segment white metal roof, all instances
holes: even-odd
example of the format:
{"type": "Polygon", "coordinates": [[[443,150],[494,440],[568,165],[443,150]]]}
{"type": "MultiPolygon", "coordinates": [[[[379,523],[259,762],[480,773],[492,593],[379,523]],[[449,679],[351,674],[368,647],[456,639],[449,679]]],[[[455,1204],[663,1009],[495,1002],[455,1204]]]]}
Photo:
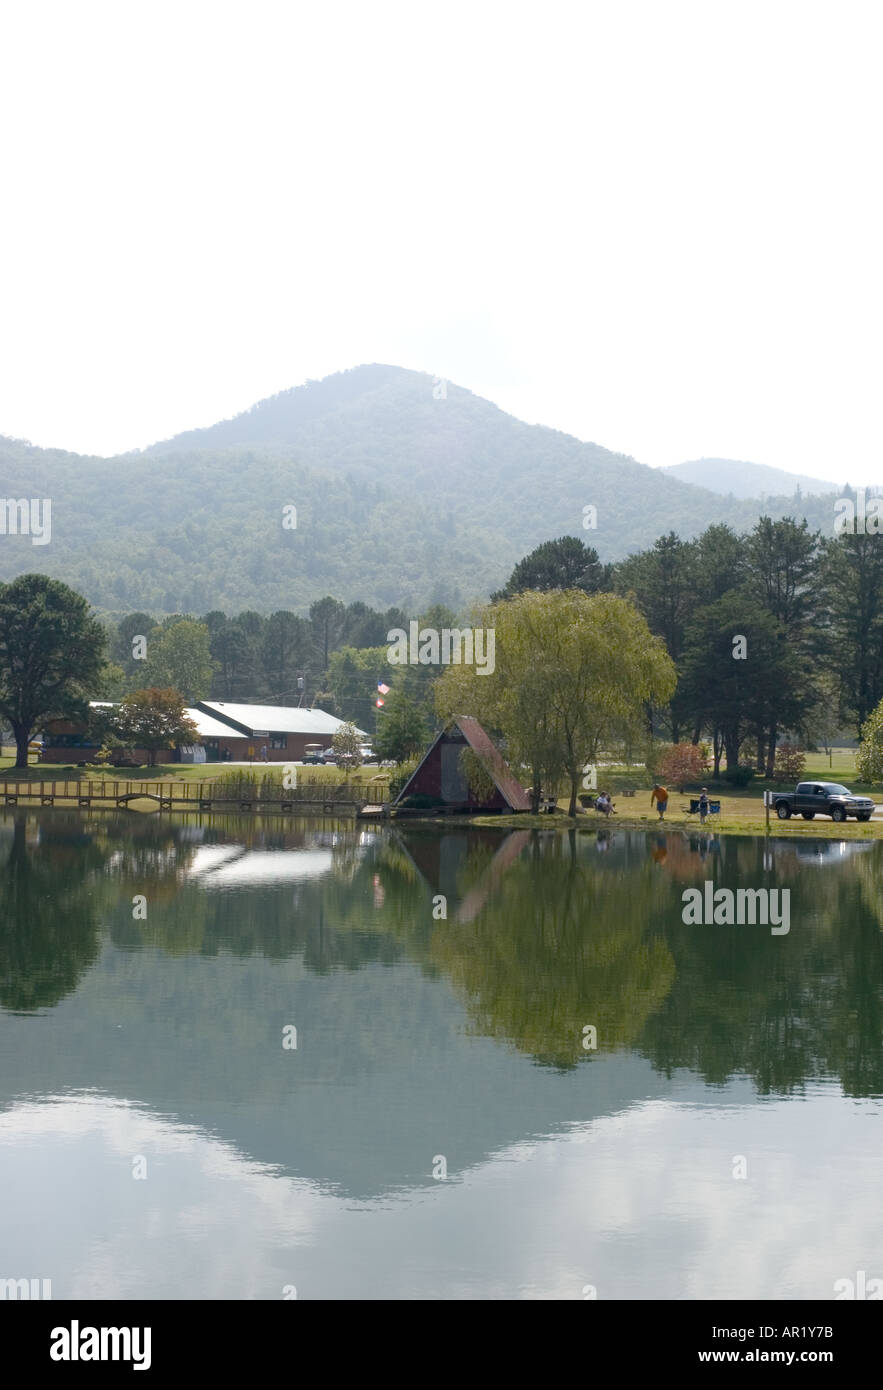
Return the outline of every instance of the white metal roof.
{"type": "Polygon", "coordinates": [[[215,738],[236,736],[237,731],[231,729],[229,725],[213,718],[197,708],[186,708],[184,712],[187,717],[191,719],[198,729],[200,738],[215,738]]]}
{"type": "MultiPolygon", "coordinates": [[[[342,727],[343,721],[321,710],[278,706],[233,703],[216,701],[203,701],[206,708],[219,715],[228,717],[252,731],[262,730],[272,733],[313,734],[330,737],[342,727]]],[[[227,737],[236,735],[226,724],[223,731],[227,737]]],[[[366,731],[358,730],[360,736],[367,737],[366,731]]]]}

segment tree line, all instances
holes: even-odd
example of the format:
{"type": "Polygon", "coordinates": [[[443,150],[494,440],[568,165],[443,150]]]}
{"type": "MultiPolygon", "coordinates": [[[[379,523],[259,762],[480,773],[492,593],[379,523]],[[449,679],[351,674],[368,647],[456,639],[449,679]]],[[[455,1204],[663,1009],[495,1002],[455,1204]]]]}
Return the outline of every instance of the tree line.
{"type": "Polygon", "coordinates": [[[616,591],[631,594],[653,632],[662,637],[679,675],[676,692],[662,718],[675,744],[686,734],[695,743],[704,733],[711,738],[715,773],[725,752],[728,769],[736,766],[747,743],[758,771],[772,777],[777,740],[785,731],[804,746],[829,742],[843,728],[860,738],[862,727],[883,695],[883,546],[875,535],[843,535],[833,540],[811,531],[805,521],[762,517],[750,532],[740,537],[724,524],[710,527],[692,543],[670,534],[615,568],[616,591]]]}
{"type": "MultiPolygon", "coordinates": [[[[147,817],[136,833],[121,835],[109,818],[94,818],[88,827],[73,813],[58,811],[31,836],[24,816],[16,816],[0,856],[4,925],[0,938],[0,1007],[26,1014],[51,1009],[72,993],[97,957],[106,933],[121,950],[147,949],[145,970],[158,969],[162,953],[209,957],[231,971],[245,969],[249,957],[296,959],[307,973],[320,975],[406,959],[451,982],[480,1035],[501,1038],[525,1055],[564,1070],[594,1063],[580,1045],[585,1019],[598,1019],[599,1051],[631,1047],[665,1075],[686,1067],[718,1087],[734,1076],[749,1076],[761,1095],[793,1093],[815,1077],[838,1077],[846,1095],[879,1097],[883,1083],[883,865],[877,855],[863,854],[822,874],[801,873],[804,845],[775,842],[775,873],[790,886],[794,919],[824,912],[826,932],[791,932],[786,953],[767,931],[752,938],[751,949],[735,952],[728,932],[695,932],[681,920],[681,888],[695,875],[696,849],[685,837],[669,837],[661,863],[654,838],[602,858],[584,836],[545,836],[503,868],[479,831],[449,835],[449,855],[459,855],[456,897],[436,931],[424,929],[440,882],[417,875],[405,848],[420,862],[420,836],[405,825],[365,857],[344,840],[332,852],[345,871],[303,881],[296,913],[289,895],[259,884],[246,894],[205,893],[187,872],[197,848],[174,818],[147,817]],[[491,873],[495,883],[481,910],[480,928],[455,910],[491,873]],[[132,895],[137,892],[162,906],[145,919],[132,918],[132,895]],[[373,931],[364,931],[364,902],[373,896],[373,931]],[[807,977],[826,984],[807,989],[807,977]]],[[[757,840],[732,836],[714,857],[714,881],[732,886],[763,881],[765,847],[757,840]]],[[[216,977],[195,974],[178,1004],[224,1050],[216,977]]],[[[237,1043],[222,1056],[243,1094],[274,1082],[264,1065],[239,1073],[261,1050],[237,1043]]],[[[149,974],[130,1006],[157,1020],[161,976],[149,974]]],[[[235,837],[287,848],[289,833],[242,822],[235,837]]],[[[225,832],[213,829],[212,843],[225,843],[225,832]]],[[[248,1015],[259,1030],[260,1010],[248,1015]]]]}
{"type": "MultiPolygon", "coordinates": [[[[0,718],[16,740],[16,766],[27,767],[29,739],[49,720],[70,720],[85,724],[101,741],[131,742],[154,751],[172,741],[192,741],[193,733],[183,708],[203,699],[321,708],[373,734],[376,714],[383,711],[377,752],[397,760],[422,747],[433,725],[431,684],[438,671],[425,666],[392,668],[388,659],[387,632],[407,626],[411,618],[396,607],[381,612],[359,602],[346,605],[329,596],[313,603],[306,618],[285,609],[267,616],[249,611],[230,617],[216,610],[198,618],[188,614],[171,615],[159,621],[143,611],[127,615],[116,625],[98,619],[84,598],[64,583],[40,574],[27,574],[0,586],[0,718]],[[119,704],[118,713],[89,708],[94,699],[119,704]],[[397,688],[387,690],[388,708],[377,687],[394,681],[397,688]]],[[[443,627],[455,623],[455,614],[439,605],[422,615],[421,623],[443,627]]]]}
{"type": "MultiPolygon", "coordinates": [[[[757,771],[771,777],[776,746],[784,732],[804,743],[825,744],[842,728],[860,736],[860,729],[883,696],[883,546],[873,534],[825,538],[801,520],[763,518],[743,536],[724,524],[710,526],[694,541],[683,541],[673,532],[618,564],[601,564],[596,551],[574,536],[543,543],[516,565],[507,584],[491,598],[498,603],[525,591],[578,590],[588,593],[612,592],[633,600],[654,635],[662,638],[677,673],[677,689],[667,706],[648,709],[648,731],[678,742],[709,738],[716,775],[722,761],[735,768],[749,739],[757,771]]],[[[395,674],[393,705],[407,685],[408,703],[431,721],[432,703],[424,668],[401,667],[393,674],[386,658],[387,634],[413,617],[394,607],[383,612],[326,596],[312,605],[306,618],[284,609],[267,616],[249,610],[232,617],[215,610],[198,620],[179,614],[156,623],[144,612],[123,617],[111,639],[111,656],[121,669],[118,694],[140,685],[176,686],[188,698],[295,703],[300,699],[373,729],[375,682],[395,674]],[[148,638],[146,662],[133,658],[132,639],[140,633],[148,638]]],[[[438,605],[419,619],[426,626],[457,626],[458,614],[438,605]]]]}
{"type": "Polygon", "coordinates": [[[803,744],[826,745],[842,729],[857,737],[883,696],[883,541],[874,534],[844,534],[832,539],[810,530],[805,520],[761,518],[750,532],[740,535],[724,523],[710,526],[696,540],[684,541],[671,531],[651,547],[609,567],[600,565],[596,552],[572,536],[546,543],[520,563],[499,598],[521,590],[572,587],[591,593],[608,589],[635,602],[653,634],[662,639],[678,674],[675,693],[665,706],[647,707],[647,732],[671,738],[671,742],[711,740],[715,776],[723,758],[732,770],[748,750],[758,772],[772,777],[777,742],[784,732],[803,744]]]}
{"type": "Polygon", "coordinates": [[[828,745],[840,729],[859,735],[883,696],[883,546],[874,534],[844,534],[829,540],[800,520],[763,518],[745,535],[717,523],[689,542],[670,532],[649,548],[610,566],[576,536],[546,542],[517,563],[506,585],[467,617],[438,605],[419,616],[420,625],[440,629],[480,623],[495,628],[504,644],[497,675],[483,680],[464,668],[390,664],[389,633],[415,617],[396,607],[383,611],[326,596],[311,604],[306,617],[292,611],[178,614],[158,620],[141,611],[114,623],[100,623],[83,599],[59,581],[29,574],[0,587],[0,715],[12,726],[21,754],[39,719],[83,707],[90,697],[119,701],[143,688],[178,691],[186,704],[203,699],[320,707],[374,735],[380,755],[400,760],[419,752],[447,712],[475,712],[514,750],[532,745],[520,760],[549,780],[555,767],[574,787],[580,758],[610,739],[710,742],[715,774],[746,764],[769,777],[783,736],[805,745],[828,745]],[[592,677],[597,701],[621,708],[604,721],[561,711],[587,699],[592,677]],[[620,679],[641,653],[640,719],[620,679]],[[574,596],[617,598],[619,605],[574,606],[574,596]],[[581,638],[565,638],[568,621],[581,638]],[[524,731],[510,711],[517,702],[524,731]]]}

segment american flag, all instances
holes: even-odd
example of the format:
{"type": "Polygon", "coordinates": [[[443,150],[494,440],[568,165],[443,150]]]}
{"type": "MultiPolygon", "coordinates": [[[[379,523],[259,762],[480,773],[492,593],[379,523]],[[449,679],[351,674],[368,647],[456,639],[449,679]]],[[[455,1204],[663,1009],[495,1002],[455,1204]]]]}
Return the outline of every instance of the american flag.
{"type": "Polygon", "coordinates": [[[378,690],[381,695],[385,695],[389,693],[390,687],[385,684],[381,682],[378,682],[377,687],[378,690]]]}

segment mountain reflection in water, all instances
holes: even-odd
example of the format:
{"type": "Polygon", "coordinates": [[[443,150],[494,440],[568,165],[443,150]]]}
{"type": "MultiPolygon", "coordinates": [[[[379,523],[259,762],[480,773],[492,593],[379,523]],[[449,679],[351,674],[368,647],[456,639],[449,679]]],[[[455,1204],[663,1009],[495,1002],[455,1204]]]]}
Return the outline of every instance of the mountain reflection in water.
{"type": "MultiPolygon", "coordinates": [[[[0,814],[0,1168],[18,1145],[45,1158],[60,1146],[105,1175],[114,1222],[135,1198],[129,1173],[118,1196],[105,1170],[151,1148],[157,1164],[223,1170],[266,1200],[280,1179],[289,1184],[285,1225],[295,1242],[303,1203],[400,1201],[419,1193],[435,1204],[446,1190],[494,1172],[492,1205],[537,1144],[569,1169],[597,1146],[595,1176],[644,1192],[664,1153],[687,1216],[702,1181],[682,1145],[700,1154],[741,1115],[727,1154],[769,1144],[768,1115],[795,1141],[807,1129],[794,1102],[823,1107],[831,1164],[842,1162],[835,1138],[860,1120],[842,1107],[864,1100],[878,1117],[883,1083],[883,847],[872,843],[727,838],[707,832],[502,832],[484,828],[372,827],[234,818],[153,818],[17,811],[0,814]],[[689,927],[681,921],[681,892],[710,878],[719,887],[789,888],[792,931],[774,938],[765,927],[689,927]],[[655,1139],[624,1149],[614,1135],[627,1116],[629,1129],[653,1121],[655,1139]],[[433,1181],[435,1155],[446,1155],[449,1183],[433,1181]],[[297,1026],[297,1049],[282,1047],[283,1028],[297,1026]]],[[[661,1260],[641,1249],[621,1296],[691,1296],[662,1292],[661,1260]]],[[[476,1263],[469,1296],[505,1296],[514,1291],[505,1271],[486,1271],[465,1228],[460,1234],[476,1263]]],[[[519,1296],[560,1296],[562,1273],[552,1256],[545,1274],[518,1282],[519,1296]]],[[[154,1296],[276,1296],[256,1273],[253,1295],[237,1293],[207,1271],[198,1292],[154,1296]]],[[[866,1234],[879,1229],[879,1199],[863,1191],[866,1234]]],[[[863,1187],[862,1140],[852,1133],[852,1180],[863,1187]]],[[[47,1192],[18,1173],[36,1215],[47,1192]]],[[[455,1295],[426,1274],[424,1297],[455,1295]]],[[[566,1265],[564,1225],[552,1242],[566,1265]]],[[[248,1247],[257,1271],[272,1257],[248,1247]]],[[[125,1286],[120,1270],[101,1289],[125,1286]]]]}

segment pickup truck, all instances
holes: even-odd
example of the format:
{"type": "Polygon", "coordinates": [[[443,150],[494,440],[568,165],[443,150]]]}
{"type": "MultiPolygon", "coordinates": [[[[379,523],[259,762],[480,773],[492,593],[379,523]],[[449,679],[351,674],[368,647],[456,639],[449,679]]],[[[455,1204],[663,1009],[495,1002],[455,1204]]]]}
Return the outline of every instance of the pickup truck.
{"type": "Polygon", "coordinates": [[[816,814],[828,815],[836,822],[845,822],[850,815],[860,821],[868,821],[875,808],[874,799],[855,795],[841,784],[825,782],[800,782],[793,793],[770,793],[770,802],[779,819],[785,820],[798,813],[806,820],[812,820],[816,814]]]}

